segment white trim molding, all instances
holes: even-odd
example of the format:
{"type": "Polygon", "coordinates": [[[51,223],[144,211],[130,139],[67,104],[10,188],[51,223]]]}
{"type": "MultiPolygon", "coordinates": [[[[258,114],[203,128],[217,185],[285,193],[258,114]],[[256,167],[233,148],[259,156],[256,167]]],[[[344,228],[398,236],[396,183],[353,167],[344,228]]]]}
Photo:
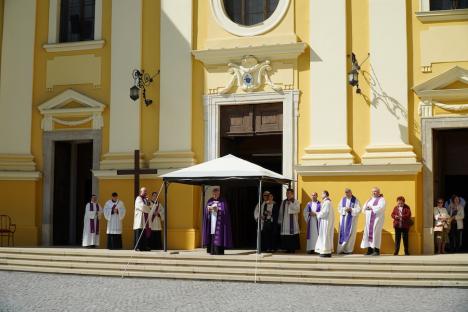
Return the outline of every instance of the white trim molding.
{"type": "Polygon", "coordinates": [[[204,95],[204,102],[205,140],[205,161],[211,160],[220,156],[220,140],[219,136],[220,130],[220,107],[224,105],[235,105],[254,104],[275,103],[282,102],[283,106],[283,129],[282,174],[287,177],[295,180],[295,173],[294,169],[297,163],[297,126],[298,114],[299,90],[293,90],[291,91],[285,91],[281,93],[273,92],[262,92],[221,95],[204,95]]]}
{"type": "Polygon", "coordinates": [[[100,49],[104,46],[105,42],[104,40],[92,40],[90,41],[84,41],[74,42],[60,43],[48,44],[44,44],[43,47],[47,52],[65,52],[72,51],[91,50],[100,49]]]}
{"type": "MultiPolygon", "coordinates": [[[[48,41],[48,45],[44,45],[44,48],[47,50],[46,46],[51,45],[57,44],[66,48],[68,44],[59,42],[60,30],[60,14],[61,0],[49,0],[49,20],[48,41]]],[[[102,0],[95,0],[95,13],[94,36],[94,41],[102,41],[102,0]]],[[[73,51],[71,50],[60,50],[63,51],[73,51]]],[[[56,52],[55,50],[51,52],[56,52]]]]}
{"type": "Polygon", "coordinates": [[[254,46],[217,49],[196,50],[192,51],[195,59],[200,61],[207,65],[227,64],[228,63],[237,61],[247,55],[253,55],[260,60],[269,59],[270,61],[279,60],[286,60],[295,59],[305,51],[307,44],[302,42],[295,42],[293,43],[270,45],[254,46]]]}
{"type": "Polygon", "coordinates": [[[277,7],[269,18],[262,22],[254,25],[248,26],[238,24],[232,21],[227,15],[224,6],[223,0],[211,0],[211,5],[210,5],[212,13],[217,23],[225,30],[230,33],[235,35],[244,37],[253,36],[259,35],[267,32],[277,26],[281,21],[285,15],[287,11],[290,4],[291,0],[279,0],[277,7]]]}
{"type": "Polygon", "coordinates": [[[42,177],[41,172],[37,171],[0,171],[0,181],[37,181],[42,177]]]}
{"type": "Polygon", "coordinates": [[[429,117],[433,116],[433,107],[435,106],[445,110],[458,112],[461,111],[468,110],[468,104],[459,103],[455,104],[444,103],[445,101],[458,100],[464,100],[468,99],[468,70],[455,65],[455,67],[425,82],[413,87],[413,90],[421,100],[419,104],[419,113],[420,117],[429,117]],[[456,82],[460,82],[467,85],[467,88],[453,89],[443,89],[447,86],[456,82]]]}
{"type": "Polygon", "coordinates": [[[43,116],[41,127],[44,131],[54,131],[54,122],[64,125],[71,126],[80,125],[92,121],[92,129],[97,130],[103,128],[103,122],[102,113],[107,106],[95,100],[72,89],[68,89],[51,99],[38,106],[39,111],[43,116]],[[65,106],[72,102],[78,103],[82,107],[76,107],[66,108],[65,106]],[[84,117],[81,119],[65,120],[58,117],[84,117]]]}

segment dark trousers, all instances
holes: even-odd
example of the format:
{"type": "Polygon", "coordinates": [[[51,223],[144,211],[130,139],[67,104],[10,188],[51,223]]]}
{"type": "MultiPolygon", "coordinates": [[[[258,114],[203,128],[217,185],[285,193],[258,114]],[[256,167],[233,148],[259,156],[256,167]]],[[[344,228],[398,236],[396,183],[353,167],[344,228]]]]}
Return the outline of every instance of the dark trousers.
{"type": "Polygon", "coordinates": [[[263,224],[263,228],[261,232],[261,250],[264,251],[269,251],[274,249],[273,246],[273,223],[271,222],[266,222],[263,224]]]}
{"type": "Polygon", "coordinates": [[[151,235],[150,246],[151,250],[161,250],[162,248],[162,236],[161,231],[152,231],[151,235]]]}
{"type": "Polygon", "coordinates": [[[455,252],[460,251],[462,242],[462,234],[463,230],[461,229],[457,229],[457,225],[454,221],[451,225],[451,227],[449,235],[449,242],[450,250],[451,252],[455,252]]]}
{"type": "Polygon", "coordinates": [[[143,229],[137,229],[135,230],[134,231],[134,249],[138,250],[139,251],[149,251],[150,249],[149,244],[149,240],[146,236],[144,232],[142,235],[143,229]],[[141,239],[140,237],[141,235],[141,239]],[[139,242],[138,240],[139,238],[139,242]]]}
{"type": "Polygon", "coordinates": [[[212,255],[224,255],[224,246],[218,246],[214,245],[214,241],[215,239],[214,234],[210,234],[210,244],[208,244],[207,249],[207,253],[211,254],[212,255]]]}
{"type": "Polygon", "coordinates": [[[108,234],[107,237],[107,248],[111,250],[115,250],[122,249],[122,238],[121,234],[108,234]]]}
{"type": "Polygon", "coordinates": [[[408,229],[399,228],[395,228],[395,254],[398,254],[400,247],[401,236],[403,236],[403,239],[404,251],[406,255],[409,254],[408,245],[408,229]]]}

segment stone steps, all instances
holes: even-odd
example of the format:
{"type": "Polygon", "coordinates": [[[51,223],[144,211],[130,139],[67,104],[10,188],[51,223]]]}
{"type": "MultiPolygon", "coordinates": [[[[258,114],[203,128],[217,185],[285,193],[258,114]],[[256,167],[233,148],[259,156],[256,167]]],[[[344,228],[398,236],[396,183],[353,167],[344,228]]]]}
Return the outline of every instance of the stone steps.
{"type": "Polygon", "coordinates": [[[246,254],[219,256],[210,256],[203,253],[190,252],[170,253],[157,252],[141,253],[130,251],[111,251],[103,250],[30,248],[0,248],[0,270],[25,271],[37,272],[136,277],[235,281],[289,283],[305,283],[351,285],[422,286],[439,287],[437,286],[468,287],[468,255],[392,257],[394,256],[366,257],[361,255],[336,257],[328,259],[305,255],[277,255],[257,256],[253,254],[246,254]]]}

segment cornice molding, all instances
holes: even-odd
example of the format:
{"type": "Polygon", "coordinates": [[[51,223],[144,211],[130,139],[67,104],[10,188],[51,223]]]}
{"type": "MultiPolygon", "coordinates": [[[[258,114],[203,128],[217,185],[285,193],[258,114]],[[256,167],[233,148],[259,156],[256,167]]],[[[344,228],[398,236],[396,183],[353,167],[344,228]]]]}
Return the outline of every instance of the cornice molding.
{"type": "Polygon", "coordinates": [[[219,49],[193,50],[192,53],[196,59],[202,62],[206,65],[212,65],[227,64],[232,62],[236,62],[247,55],[254,55],[259,61],[263,61],[264,59],[275,60],[294,60],[305,51],[307,44],[302,42],[295,42],[293,43],[270,45],[254,46],[219,49]]]}

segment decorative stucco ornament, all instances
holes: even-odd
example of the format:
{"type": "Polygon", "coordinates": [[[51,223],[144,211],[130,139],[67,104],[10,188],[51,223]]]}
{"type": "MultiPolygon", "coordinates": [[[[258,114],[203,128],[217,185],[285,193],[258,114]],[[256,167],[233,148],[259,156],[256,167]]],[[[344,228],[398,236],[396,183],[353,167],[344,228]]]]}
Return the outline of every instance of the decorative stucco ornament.
{"type": "Polygon", "coordinates": [[[270,78],[268,73],[272,70],[269,59],[258,64],[258,60],[253,56],[249,55],[243,57],[240,65],[232,63],[228,64],[229,68],[228,72],[232,75],[231,79],[225,87],[218,91],[219,94],[226,94],[233,87],[237,85],[245,92],[251,92],[256,90],[266,84],[274,90],[278,92],[282,91],[281,87],[274,85],[270,78]]]}

